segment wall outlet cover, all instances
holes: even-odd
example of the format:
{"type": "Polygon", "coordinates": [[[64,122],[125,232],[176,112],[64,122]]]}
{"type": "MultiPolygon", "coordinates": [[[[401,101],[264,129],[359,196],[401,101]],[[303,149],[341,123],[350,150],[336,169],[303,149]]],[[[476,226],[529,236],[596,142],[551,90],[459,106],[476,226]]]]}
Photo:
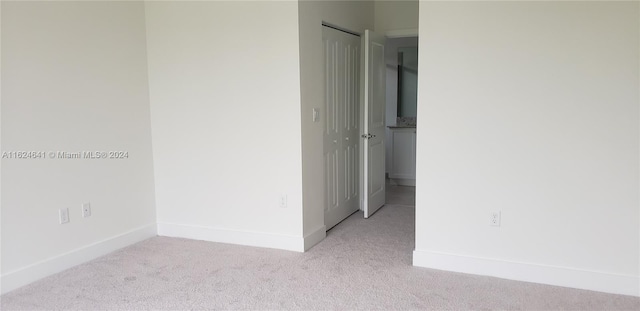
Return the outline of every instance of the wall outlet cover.
{"type": "Polygon", "coordinates": [[[501,223],[501,211],[491,212],[490,225],[493,226],[499,227],[501,223]]]}
{"type": "Polygon", "coordinates": [[[280,197],[279,202],[279,206],[282,208],[287,208],[287,196],[286,194],[282,194],[280,197]]]}
{"type": "Polygon", "coordinates": [[[59,209],[59,222],[60,224],[64,224],[70,222],[69,213],[69,212],[68,208],[62,208],[64,209],[59,209]]]}
{"type": "Polygon", "coordinates": [[[90,217],[91,215],[91,207],[90,203],[83,203],[82,206],[82,214],[83,218],[90,217]]]}

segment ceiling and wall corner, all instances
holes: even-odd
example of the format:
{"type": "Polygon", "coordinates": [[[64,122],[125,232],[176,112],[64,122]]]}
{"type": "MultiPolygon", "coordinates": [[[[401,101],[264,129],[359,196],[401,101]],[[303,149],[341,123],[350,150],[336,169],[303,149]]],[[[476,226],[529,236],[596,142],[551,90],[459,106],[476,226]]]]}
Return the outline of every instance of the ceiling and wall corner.
{"type": "Polygon", "coordinates": [[[20,2],[2,1],[2,84],[1,105],[2,152],[32,151],[45,152],[46,159],[2,159],[1,281],[3,293],[122,247],[156,235],[153,173],[143,4],[139,2],[20,2]],[[85,151],[127,151],[128,159],[58,159],[58,152],[75,153],[85,151]],[[69,209],[70,223],[59,224],[58,209],[69,209]],[[92,217],[82,218],[81,205],[90,201],[92,217]]]}
{"type": "Polygon", "coordinates": [[[416,243],[413,265],[615,293],[640,296],[639,280],[639,108],[640,2],[422,2],[420,6],[419,95],[417,154],[416,243]],[[501,227],[493,227],[488,224],[493,211],[501,211],[501,227]]]}

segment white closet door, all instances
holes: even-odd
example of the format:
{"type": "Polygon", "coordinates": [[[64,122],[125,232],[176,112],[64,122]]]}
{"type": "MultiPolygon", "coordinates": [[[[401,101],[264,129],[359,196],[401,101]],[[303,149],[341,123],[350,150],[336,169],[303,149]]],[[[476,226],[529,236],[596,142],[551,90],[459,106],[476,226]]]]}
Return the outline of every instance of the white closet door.
{"type": "Polygon", "coordinates": [[[328,230],[359,209],[359,183],[360,131],[359,127],[360,81],[360,37],[327,27],[323,27],[324,57],[325,110],[324,127],[325,192],[326,201],[325,210],[325,225],[328,230]]]}

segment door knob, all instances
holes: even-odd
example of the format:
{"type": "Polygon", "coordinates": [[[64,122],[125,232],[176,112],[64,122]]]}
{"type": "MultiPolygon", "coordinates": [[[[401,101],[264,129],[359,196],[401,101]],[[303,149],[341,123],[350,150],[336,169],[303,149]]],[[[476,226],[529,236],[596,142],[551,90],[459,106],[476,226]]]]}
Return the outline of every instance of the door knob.
{"type": "Polygon", "coordinates": [[[349,137],[346,137],[345,140],[348,141],[349,141],[349,137]]]}
{"type": "Polygon", "coordinates": [[[375,135],[369,134],[364,134],[360,136],[363,138],[369,139],[375,137],[375,135]]]}

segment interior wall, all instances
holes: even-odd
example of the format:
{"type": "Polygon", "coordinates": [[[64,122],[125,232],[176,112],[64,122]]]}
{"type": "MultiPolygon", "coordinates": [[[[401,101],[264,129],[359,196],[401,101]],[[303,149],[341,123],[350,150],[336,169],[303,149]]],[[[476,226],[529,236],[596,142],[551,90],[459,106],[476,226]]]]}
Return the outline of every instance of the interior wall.
{"type": "Polygon", "coordinates": [[[324,197],[323,125],[325,113],[324,108],[324,98],[322,24],[324,22],[358,33],[364,33],[364,29],[373,29],[374,13],[373,1],[311,1],[301,0],[299,4],[299,36],[300,74],[302,138],[304,205],[304,233],[308,238],[307,249],[325,237],[324,216],[325,197],[324,197]],[[313,122],[312,115],[314,107],[320,111],[320,117],[319,122],[313,122]]]}
{"type": "Polygon", "coordinates": [[[416,247],[414,265],[639,296],[639,103],[640,7],[638,2],[422,2],[420,9],[420,63],[417,156],[416,247]],[[501,210],[501,227],[489,226],[490,213],[501,210]]]}
{"type": "Polygon", "coordinates": [[[2,41],[1,61],[2,71],[1,118],[2,152],[35,151],[45,158],[31,159],[15,159],[9,154],[2,159],[1,192],[2,293],[140,240],[155,235],[155,212],[145,37],[144,10],[142,3],[124,2],[18,2],[2,1],[1,31],[2,41]],[[85,151],[128,151],[128,159],[59,158],[58,152],[75,153],[85,151]],[[58,209],[68,209],[71,222],[60,225],[58,209]],[[83,219],[81,205],[90,201],[92,216],[83,219]]]}
{"type": "Polygon", "coordinates": [[[380,1],[374,1],[375,26],[374,31],[380,34],[385,35],[404,30],[414,30],[418,29],[419,11],[419,0],[402,0],[380,1]]]}
{"type": "Polygon", "coordinates": [[[146,2],[146,11],[149,72],[158,226],[159,234],[164,235],[302,251],[302,186],[298,12],[297,1],[265,1],[239,2],[233,1],[181,2],[146,2]],[[286,196],[286,208],[281,207],[281,195],[286,196]]]}

